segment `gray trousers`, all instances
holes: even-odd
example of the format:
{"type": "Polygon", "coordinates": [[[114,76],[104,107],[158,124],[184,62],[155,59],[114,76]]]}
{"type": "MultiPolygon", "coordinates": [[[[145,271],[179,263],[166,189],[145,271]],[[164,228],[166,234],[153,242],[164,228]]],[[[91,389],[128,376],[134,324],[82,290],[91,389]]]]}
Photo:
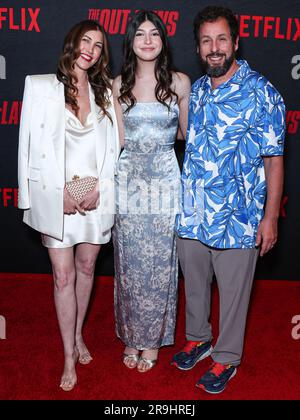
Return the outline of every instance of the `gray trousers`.
{"type": "Polygon", "coordinates": [[[211,285],[214,273],[216,277],[219,291],[220,307],[219,335],[211,355],[214,361],[225,364],[239,365],[242,355],[246,320],[254,275],[259,249],[228,249],[222,250],[208,247],[199,241],[177,237],[177,242],[179,258],[185,281],[186,309],[186,334],[187,340],[198,341],[209,341],[213,338],[209,320],[211,303],[211,285]]]}

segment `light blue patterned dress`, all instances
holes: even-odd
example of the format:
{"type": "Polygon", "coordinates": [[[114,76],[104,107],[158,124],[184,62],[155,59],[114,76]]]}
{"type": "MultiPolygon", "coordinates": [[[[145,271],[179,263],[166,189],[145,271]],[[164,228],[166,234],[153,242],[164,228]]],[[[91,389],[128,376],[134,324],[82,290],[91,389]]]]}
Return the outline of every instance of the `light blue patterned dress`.
{"type": "Polygon", "coordinates": [[[177,135],[179,107],[173,102],[169,108],[158,102],[138,102],[128,113],[124,113],[125,137],[125,146],[117,166],[116,182],[117,190],[117,211],[114,232],[113,231],[115,264],[115,314],[117,335],[126,345],[140,350],[173,344],[176,315],[178,266],[177,261],[177,253],[174,232],[175,219],[178,208],[180,181],[180,173],[174,150],[174,143],[177,135]]]}

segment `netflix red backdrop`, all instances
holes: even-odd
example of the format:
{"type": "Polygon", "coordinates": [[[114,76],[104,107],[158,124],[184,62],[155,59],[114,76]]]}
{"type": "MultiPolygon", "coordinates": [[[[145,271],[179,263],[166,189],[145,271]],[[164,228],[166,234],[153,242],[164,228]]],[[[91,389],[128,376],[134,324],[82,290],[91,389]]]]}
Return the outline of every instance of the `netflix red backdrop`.
{"type": "MultiPolygon", "coordinates": [[[[78,21],[89,18],[97,21],[104,26],[109,38],[112,72],[115,77],[119,73],[122,56],[122,43],[128,20],[137,9],[146,8],[156,11],[164,21],[167,26],[175,67],[188,74],[193,81],[202,76],[193,36],[193,19],[198,11],[209,4],[222,5],[230,8],[237,14],[240,24],[240,44],[238,57],[247,60],[252,68],[265,75],[284,97],[287,110],[287,129],[285,155],[286,176],[279,223],[279,242],[272,252],[259,261],[255,278],[300,280],[298,245],[300,228],[300,199],[297,170],[297,160],[300,153],[300,100],[300,0],[255,0],[229,1],[159,0],[137,1],[131,0],[1,0],[0,5],[0,152],[1,159],[0,174],[0,199],[1,245],[0,272],[29,272],[46,273],[51,271],[46,249],[42,247],[39,234],[22,223],[22,211],[17,209],[17,162],[18,132],[25,76],[29,74],[55,73],[65,33],[78,21]]],[[[97,274],[113,275],[113,255],[112,244],[103,247],[97,265],[97,274]]],[[[183,159],[184,146],[179,141],[176,150],[180,165],[183,159]]]]}

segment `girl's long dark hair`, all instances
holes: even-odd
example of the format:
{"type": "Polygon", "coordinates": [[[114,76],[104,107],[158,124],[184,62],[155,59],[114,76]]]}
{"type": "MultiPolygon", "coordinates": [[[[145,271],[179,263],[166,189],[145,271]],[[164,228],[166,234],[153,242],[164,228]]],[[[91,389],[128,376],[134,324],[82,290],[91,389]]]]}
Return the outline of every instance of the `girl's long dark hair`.
{"type": "Polygon", "coordinates": [[[75,85],[78,80],[74,71],[74,65],[80,54],[79,46],[82,38],[86,32],[93,30],[102,32],[103,37],[103,46],[100,58],[87,72],[89,82],[93,90],[95,97],[95,101],[102,111],[102,116],[106,116],[112,121],[109,113],[107,110],[110,104],[108,89],[111,89],[111,84],[109,76],[109,66],[108,68],[109,59],[108,42],[103,28],[97,22],[90,20],[86,20],[78,23],[71,29],[64,40],[63,51],[59,59],[57,74],[58,80],[64,84],[65,96],[65,102],[70,105],[77,115],[79,109],[76,97],[78,93],[78,90],[75,85]]]}
{"type": "Polygon", "coordinates": [[[171,89],[172,81],[172,68],[169,44],[168,41],[166,27],[158,15],[151,11],[145,10],[140,10],[131,20],[128,25],[124,41],[124,59],[121,71],[121,83],[119,101],[127,105],[126,113],[136,104],[136,99],[132,91],[135,84],[135,78],[137,66],[137,59],[133,49],[134,38],[137,30],[142,23],[149,20],[157,29],[160,35],[162,42],[162,50],[157,58],[155,65],[155,75],[157,82],[155,90],[155,96],[157,101],[168,107],[174,96],[177,101],[177,94],[171,89]]]}

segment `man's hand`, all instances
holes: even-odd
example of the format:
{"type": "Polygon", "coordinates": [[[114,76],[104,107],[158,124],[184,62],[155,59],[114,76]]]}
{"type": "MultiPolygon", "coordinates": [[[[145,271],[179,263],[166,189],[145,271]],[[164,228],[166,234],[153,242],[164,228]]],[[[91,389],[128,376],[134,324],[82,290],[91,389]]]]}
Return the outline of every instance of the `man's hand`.
{"type": "Polygon", "coordinates": [[[277,228],[280,206],[281,196],[282,198],[284,172],[283,169],[283,156],[272,156],[263,158],[266,177],[267,191],[267,197],[264,216],[260,223],[257,234],[256,242],[256,246],[261,246],[260,256],[265,255],[275,244],[277,240],[277,235],[278,233],[277,228]]]}
{"type": "Polygon", "coordinates": [[[265,255],[265,254],[273,248],[277,241],[277,218],[272,218],[274,219],[268,218],[263,218],[259,226],[256,239],[256,244],[254,245],[258,247],[261,246],[260,255],[261,256],[265,255]]]}

